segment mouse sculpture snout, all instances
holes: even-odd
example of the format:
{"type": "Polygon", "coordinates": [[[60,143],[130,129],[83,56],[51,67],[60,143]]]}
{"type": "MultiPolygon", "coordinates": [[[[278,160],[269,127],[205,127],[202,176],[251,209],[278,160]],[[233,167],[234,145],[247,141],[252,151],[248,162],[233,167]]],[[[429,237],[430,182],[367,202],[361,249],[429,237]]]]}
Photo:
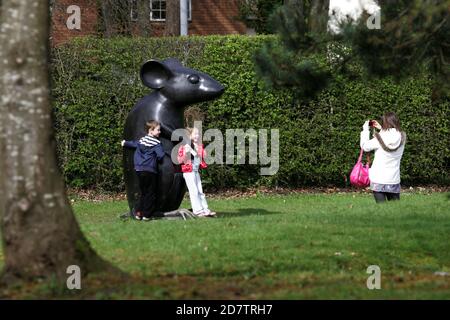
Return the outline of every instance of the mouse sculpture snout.
{"type": "Polygon", "coordinates": [[[225,90],[224,86],[217,81],[210,77],[206,75],[204,75],[202,80],[200,86],[199,85],[200,95],[204,98],[201,100],[205,101],[214,99],[219,97],[223,94],[225,90]]]}

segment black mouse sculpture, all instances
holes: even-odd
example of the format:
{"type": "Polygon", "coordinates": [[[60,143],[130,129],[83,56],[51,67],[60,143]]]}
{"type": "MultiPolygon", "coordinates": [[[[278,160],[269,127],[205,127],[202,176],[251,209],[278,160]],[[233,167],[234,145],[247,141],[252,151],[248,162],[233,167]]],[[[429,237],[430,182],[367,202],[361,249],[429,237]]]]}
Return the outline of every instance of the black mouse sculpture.
{"type": "MultiPolygon", "coordinates": [[[[172,132],[177,129],[184,128],[184,111],[186,106],[196,103],[212,100],[219,97],[224,91],[224,87],[210,76],[196,70],[184,67],[177,59],[170,58],[163,61],[151,60],[143,64],[140,71],[141,79],[144,85],[154,90],[153,92],[139,100],[128,115],[124,130],[124,140],[137,140],[146,134],[145,129],[145,123],[150,120],[155,120],[161,123],[161,131],[160,140],[166,155],[158,167],[157,213],[173,212],[179,208],[186,191],[185,182],[179,166],[173,163],[171,159],[171,153],[173,148],[179,141],[171,141],[172,132]]],[[[134,215],[134,208],[139,196],[139,188],[137,176],[135,172],[133,159],[134,149],[123,148],[123,159],[124,177],[128,202],[130,210],[130,215],[134,215]]],[[[184,218],[183,213],[179,213],[184,218]]]]}

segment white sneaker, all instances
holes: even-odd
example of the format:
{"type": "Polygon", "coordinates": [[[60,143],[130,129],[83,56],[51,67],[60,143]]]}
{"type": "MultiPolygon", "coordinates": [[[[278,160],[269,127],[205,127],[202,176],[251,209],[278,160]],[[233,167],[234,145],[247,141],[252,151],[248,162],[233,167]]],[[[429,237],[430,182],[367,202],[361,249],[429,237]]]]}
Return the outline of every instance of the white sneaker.
{"type": "Polygon", "coordinates": [[[216,214],[216,212],[212,211],[208,209],[209,210],[206,210],[207,217],[208,216],[215,216],[216,214]]]}
{"type": "Polygon", "coordinates": [[[209,216],[209,214],[203,211],[202,211],[198,213],[197,212],[196,216],[201,217],[205,217],[209,216]]]}
{"type": "Polygon", "coordinates": [[[140,212],[135,212],[134,218],[137,220],[140,220],[138,221],[142,220],[142,213],[140,212]]]}

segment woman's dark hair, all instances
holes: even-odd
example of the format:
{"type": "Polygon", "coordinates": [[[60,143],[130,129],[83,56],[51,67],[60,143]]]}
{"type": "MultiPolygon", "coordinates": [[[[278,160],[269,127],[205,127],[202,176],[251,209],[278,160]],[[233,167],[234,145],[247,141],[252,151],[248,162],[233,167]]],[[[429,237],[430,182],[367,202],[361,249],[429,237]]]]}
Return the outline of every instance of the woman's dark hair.
{"type": "Polygon", "coordinates": [[[383,130],[387,130],[391,128],[395,128],[397,131],[401,131],[401,128],[399,119],[397,115],[393,112],[386,112],[382,117],[382,123],[381,125],[383,130]]]}

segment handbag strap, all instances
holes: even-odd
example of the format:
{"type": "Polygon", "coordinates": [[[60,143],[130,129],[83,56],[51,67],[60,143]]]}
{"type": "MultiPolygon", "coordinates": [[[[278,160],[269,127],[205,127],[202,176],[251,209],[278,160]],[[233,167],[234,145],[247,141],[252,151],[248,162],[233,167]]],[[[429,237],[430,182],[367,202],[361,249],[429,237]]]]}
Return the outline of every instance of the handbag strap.
{"type": "Polygon", "coordinates": [[[363,150],[361,147],[359,156],[358,159],[357,163],[358,161],[358,163],[362,161],[363,150]]]}
{"type": "Polygon", "coordinates": [[[395,148],[390,148],[386,146],[379,133],[375,131],[374,135],[378,141],[383,150],[387,152],[393,152],[399,149],[406,141],[406,136],[405,132],[401,132],[401,141],[399,145],[395,148]]]}
{"type": "MultiPolygon", "coordinates": [[[[370,155],[369,153],[366,153],[366,162],[369,167],[370,167],[371,160],[370,155]]],[[[364,151],[361,147],[360,153],[358,158],[358,162],[361,162],[362,160],[362,158],[364,151]]]]}

